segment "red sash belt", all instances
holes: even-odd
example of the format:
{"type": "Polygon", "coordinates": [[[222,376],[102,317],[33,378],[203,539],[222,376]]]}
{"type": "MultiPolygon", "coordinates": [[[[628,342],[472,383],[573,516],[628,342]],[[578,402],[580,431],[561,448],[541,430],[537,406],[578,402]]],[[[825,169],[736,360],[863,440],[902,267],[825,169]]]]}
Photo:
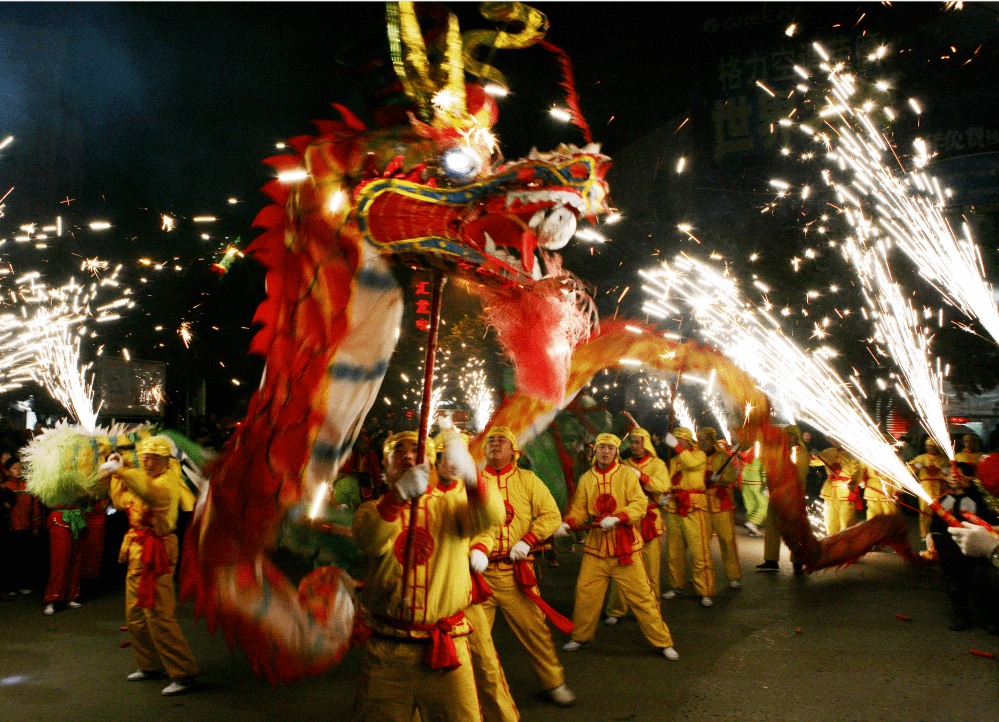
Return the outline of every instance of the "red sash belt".
{"type": "Polygon", "coordinates": [[[472,588],[471,603],[476,604],[484,602],[494,594],[489,586],[482,573],[471,570],[472,588]]]}
{"type": "Polygon", "coordinates": [[[672,493],[676,499],[677,504],[675,513],[681,516],[686,517],[691,510],[691,495],[696,494],[704,494],[704,490],[687,490],[673,488],[672,493]]]}
{"type": "Polygon", "coordinates": [[[650,504],[647,509],[647,514],[641,521],[640,531],[644,542],[649,542],[656,538],[659,534],[656,523],[657,518],[661,518],[659,514],[658,505],[654,504],[650,504]]]}
{"type": "Polygon", "coordinates": [[[170,573],[171,565],[164,541],[164,538],[154,533],[148,526],[132,530],[133,542],[138,541],[142,548],[141,558],[142,564],[142,570],[137,595],[137,608],[150,609],[154,608],[157,577],[170,573]]]}
{"type": "Polygon", "coordinates": [[[629,565],[633,563],[633,538],[631,525],[621,522],[615,527],[616,537],[616,542],[619,564],[624,565],[629,565]]]}
{"type": "Polygon", "coordinates": [[[733,503],[730,495],[724,486],[711,486],[707,490],[708,495],[713,496],[719,503],[719,511],[725,511],[733,509],[733,503]]]}
{"type": "Polygon", "coordinates": [[[552,623],[563,633],[568,634],[573,631],[574,625],[571,621],[556,611],[546,602],[542,599],[536,590],[537,581],[532,562],[525,560],[521,560],[513,563],[513,568],[515,579],[519,587],[543,612],[552,623]]]}
{"type": "Polygon", "coordinates": [[[380,620],[395,628],[403,630],[430,632],[430,643],[424,654],[424,661],[431,669],[440,670],[453,670],[460,666],[456,648],[450,633],[454,627],[460,624],[465,618],[464,611],[460,611],[449,617],[443,617],[434,624],[407,623],[396,620],[379,617],[380,620]]]}

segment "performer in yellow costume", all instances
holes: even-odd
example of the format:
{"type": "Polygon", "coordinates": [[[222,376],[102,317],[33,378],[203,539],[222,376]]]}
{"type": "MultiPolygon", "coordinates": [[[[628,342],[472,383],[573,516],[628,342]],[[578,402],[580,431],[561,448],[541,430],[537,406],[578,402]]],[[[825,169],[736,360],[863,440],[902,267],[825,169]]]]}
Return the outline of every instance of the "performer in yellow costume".
{"type": "MultiPolygon", "coordinates": [[[[495,648],[491,633],[491,625],[481,604],[491,593],[482,574],[488,566],[488,558],[483,552],[472,549],[469,559],[469,570],[472,577],[472,602],[465,610],[465,616],[473,629],[468,639],[474,675],[483,722],[518,722],[520,717],[495,648]]],[[[442,456],[436,466],[438,474],[438,488],[447,493],[453,493],[467,498],[464,482],[459,469],[442,456]]],[[[445,449],[445,439],[442,433],[435,440],[435,446],[445,449]]],[[[463,434],[461,438],[467,449],[467,439],[463,434]]],[[[418,713],[414,718],[414,722],[419,722],[418,713]]]]}
{"type": "Polygon", "coordinates": [[[831,536],[853,525],[855,521],[856,507],[852,495],[861,468],[858,461],[847,451],[838,447],[830,447],[818,454],[827,467],[827,478],[819,495],[825,500],[826,534],[831,536]]]}
{"type": "MultiPolygon", "coordinates": [[[[567,630],[571,630],[571,623],[548,606],[539,595],[533,568],[533,551],[560,526],[561,517],[556,501],[547,487],[533,472],[518,468],[516,461],[518,451],[515,435],[505,426],[495,426],[487,432],[485,451],[487,465],[482,473],[497,488],[506,510],[505,522],[474,540],[471,555],[484,554],[489,562],[484,577],[493,594],[481,604],[491,630],[498,607],[524,649],[549,698],[559,706],[571,706],[575,701],[575,694],[565,685],[563,668],[558,659],[550,631],[546,623],[546,614],[567,630]]],[[[476,559],[470,559],[474,569],[476,559]]]]}
{"type": "Polygon", "coordinates": [[[410,722],[417,709],[425,722],[478,722],[481,718],[467,636],[472,629],[464,614],[472,599],[472,580],[467,567],[471,539],[504,520],[503,505],[487,477],[479,481],[467,449],[455,431],[446,431],[442,456],[459,470],[467,491],[465,495],[442,490],[428,464],[417,465],[417,433],[405,432],[389,437],[385,444],[388,491],[379,500],[363,503],[355,515],[352,531],[357,544],[369,557],[369,573],[360,596],[372,634],[366,641],[359,676],[355,719],[361,722],[385,721],[410,722]]]}
{"type": "Polygon", "coordinates": [[[556,530],[556,536],[566,536],[574,530],[589,528],[576,587],[573,621],[575,625],[570,641],[563,646],[564,651],[575,651],[592,639],[595,634],[608,581],[614,579],[649,642],[660,649],[667,659],[675,661],[679,659],[643,566],[635,563],[633,555],[644,546],[638,528],[647,511],[647,500],[635,470],[621,464],[618,457],[620,439],[612,434],[600,434],[596,439],[595,466],[581,476],[564,522],[556,530]]]}
{"type": "Polygon", "coordinates": [[[718,537],[723,563],[731,588],[740,588],[742,575],[735,534],[734,505],[731,493],[731,486],[737,479],[736,465],[719,446],[716,431],[710,427],[702,427],[697,433],[698,448],[706,454],[705,485],[706,497],[708,502],[712,532],[718,537]]]}
{"type": "MultiPolygon", "coordinates": [[[[947,491],[946,475],[950,465],[949,459],[942,453],[933,438],[926,438],[925,443],[925,453],[914,458],[908,463],[917,473],[920,484],[932,500],[937,500],[947,491]]],[[[920,515],[920,535],[927,543],[927,553],[933,554],[933,548],[932,541],[928,538],[932,519],[932,512],[927,502],[921,498],[919,502],[920,510],[925,513],[920,515]]]]}
{"type": "Polygon", "coordinates": [[[670,462],[671,490],[666,507],[668,590],[662,597],[669,599],[679,596],[687,583],[686,554],[689,548],[692,564],[694,590],[701,598],[701,604],[706,607],[712,606],[715,587],[715,574],[710,552],[712,525],[705,488],[706,454],[693,444],[693,434],[689,429],[678,428],[674,434],[667,434],[666,441],[677,453],[670,462]]]}
{"type": "MultiPolygon", "coordinates": [[[[632,456],[621,463],[638,471],[641,485],[648,500],[647,511],[641,523],[641,533],[644,544],[640,555],[654,594],[658,599],[660,592],[661,544],[665,526],[659,507],[659,499],[669,491],[669,474],[665,463],[657,456],[649,432],[638,427],[629,433],[628,441],[632,456]]],[[[629,609],[616,585],[611,581],[605,612],[607,616],[605,623],[609,625],[616,624],[618,619],[626,615],[629,609]]]]}
{"type": "Polygon", "coordinates": [[[864,465],[862,475],[865,489],[863,497],[865,501],[868,518],[878,515],[891,515],[897,512],[896,498],[898,493],[895,487],[879,475],[877,471],[868,465],[864,465]]]}
{"type": "Polygon", "coordinates": [[[962,451],[955,455],[955,461],[961,463],[967,463],[977,467],[979,461],[982,455],[981,448],[981,444],[978,436],[974,434],[967,434],[962,437],[962,451]]]}
{"type": "MultiPolygon", "coordinates": [[[[811,461],[811,456],[802,437],[802,433],[796,425],[787,425],[784,430],[788,440],[791,462],[795,465],[797,473],[800,493],[804,495],[808,473],[811,461]]],[[[764,524],[764,562],[756,567],[761,571],[773,571],[779,568],[781,537],[778,529],[776,511],[772,506],[768,504],[768,512],[764,524]]],[[[794,574],[803,574],[803,565],[793,554],[791,558],[794,574]]]]}
{"type": "Polygon", "coordinates": [[[199,669],[176,619],[175,611],[174,570],[178,556],[178,542],[175,530],[178,514],[179,490],[184,483],[180,476],[179,462],[171,458],[171,441],[165,436],[152,436],[139,442],[136,448],[142,469],[122,468],[120,457],[113,453],[101,468],[101,477],[110,479],[110,498],[116,509],[127,512],[130,528],[122,543],[118,562],[128,562],[126,582],[126,615],[132,650],[139,669],[126,677],[131,681],[161,678],[167,674],[173,682],[161,692],[169,696],[189,691],[196,683],[199,669]]]}

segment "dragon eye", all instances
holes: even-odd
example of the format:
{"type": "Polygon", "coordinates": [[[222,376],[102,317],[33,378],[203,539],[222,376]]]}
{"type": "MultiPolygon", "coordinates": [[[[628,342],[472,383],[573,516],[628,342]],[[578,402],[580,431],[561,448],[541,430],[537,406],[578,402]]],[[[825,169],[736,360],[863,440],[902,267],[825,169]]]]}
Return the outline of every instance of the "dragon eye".
{"type": "Polygon", "coordinates": [[[483,166],[482,158],[472,148],[462,145],[450,149],[442,155],[442,166],[447,176],[454,181],[467,182],[478,176],[483,166]]]}

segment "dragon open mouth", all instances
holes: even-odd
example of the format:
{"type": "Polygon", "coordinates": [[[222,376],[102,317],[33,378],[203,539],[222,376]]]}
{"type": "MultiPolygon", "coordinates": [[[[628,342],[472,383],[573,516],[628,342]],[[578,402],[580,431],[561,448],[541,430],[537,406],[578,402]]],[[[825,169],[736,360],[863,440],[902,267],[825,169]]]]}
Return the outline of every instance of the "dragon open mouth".
{"type": "Polygon", "coordinates": [[[354,189],[359,225],[366,240],[385,252],[401,254],[417,253],[451,257],[455,262],[523,283],[543,277],[536,254],[537,249],[556,250],[564,247],[576,232],[577,221],[581,216],[593,220],[606,209],[607,188],[604,179],[610,160],[592,145],[582,149],[564,145],[551,154],[532,151],[528,158],[504,164],[484,179],[461,186],[441,187],[433,182],[419,182],[412,171],[404,172],[400,163],[392,177],[379,177],[363,182],[354,189]]]}

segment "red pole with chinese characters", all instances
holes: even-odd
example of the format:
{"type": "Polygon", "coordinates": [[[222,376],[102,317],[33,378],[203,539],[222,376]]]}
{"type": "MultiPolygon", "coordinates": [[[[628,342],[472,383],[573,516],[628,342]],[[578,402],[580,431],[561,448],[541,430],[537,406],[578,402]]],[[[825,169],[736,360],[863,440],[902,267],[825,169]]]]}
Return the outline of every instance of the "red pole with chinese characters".
{"type": "MultiPolygon", "coordinates": [[[[423,464],[426,459],[426,445],[431,423],[430,410],[440,316],[442,293],[446,278],[440,270],[433,273],[433,292],[431,304],[425,360],[425,368],[417,450],[417,464],[423,464]]],[[[403,595],[404,604],[409,601],[406,586],[409,572],[413,565],[413,547],[419,499],[415,498],[410,501],[410,514],[404,554],[403,581],[403,595]]]]}

